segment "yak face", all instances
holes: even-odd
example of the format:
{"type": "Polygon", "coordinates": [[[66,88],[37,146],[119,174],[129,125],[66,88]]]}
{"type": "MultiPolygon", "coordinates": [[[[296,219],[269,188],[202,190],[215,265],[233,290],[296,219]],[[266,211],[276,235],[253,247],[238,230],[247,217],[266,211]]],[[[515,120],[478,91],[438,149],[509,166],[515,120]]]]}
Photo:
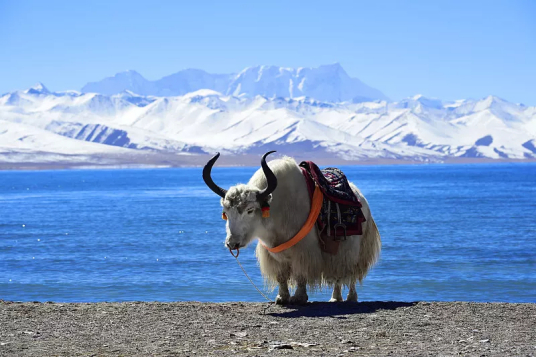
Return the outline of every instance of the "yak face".
{"type": "Polygon", "coordinates": [[[253,186],[241,184],[226,190],[215,184],[211,177],[211,171],[214,164],[220,156],[219,152],[211,159],[208,162],[203,169],[203,179],[209,188],[220,197],[224,215],[227,217],[227,237],[225,243],[227,247],[233,250],[246,246],[256,237],[261,237],[264,231],[264,225],[262,219],[261,204],[269,204],[271,200],[271,193],[277,188],[277,178],[266,162],[266,157],[276,151],[271,151],[264,154],[261,160],[261,167],[266,178],[267,183],[267,187],[261,190],[253,186]]]}
{"type": "MultiPolygon", "coordinates": [[[[226,230],[227,234],[225,245],[230,249],[235,249],[245,247],[255,238],[260,236],[264,227],[262,220],[261,204],[258,200],[259,188],[241,184],[230,188],[220,202],[223,208],[223,212],[227,218],[226,230]]],[[[271,199],[270,195],[267,199],[268,203],[271,199]]]]}

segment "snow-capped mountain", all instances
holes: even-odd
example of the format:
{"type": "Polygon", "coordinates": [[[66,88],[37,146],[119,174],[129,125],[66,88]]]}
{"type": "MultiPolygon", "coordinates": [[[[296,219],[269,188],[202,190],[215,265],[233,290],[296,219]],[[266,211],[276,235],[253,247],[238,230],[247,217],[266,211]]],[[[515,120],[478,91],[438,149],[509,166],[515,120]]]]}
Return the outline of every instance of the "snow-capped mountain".
{"type": "Polygon", "coordinates": [[[228,95],[244,97],[254,97],[258,95],[270,98],[295,98],[304,96],[327,102],[384,100],[388,99],[383,93],[366,85],[358,79],[349,77],[339,63],[331,65],[326,65],[315,68],[300,68],[296,69],[271,66],[263,66],[249,67],[237,74],[210,74],[204,71],[196,69],[189,69],[167,76],[155,81],[149,81],[135,71],[126,71],[104,79],[100,81],[86,84],[81,91],[85,93],[96,93],[111,95],[125,91],[129,91],[141,95],[166,96],[180,96],[197,90],[208,89],[228,95]]]}
{"type": "Polygon", "coordinates": [[[129,162],[153,162],[158,157],[158,163],[174,162],[175,157],[190,158],[219,150],[238,158],[271,150],[287,155],[313,159],[337,157],[344,160],[361,161],[380,159],[423,161],[442,161],[454,158],[528,159],[536,157],[536,108],[508,102],[493,96],[478,100],[463,100],[449,102],[417,96],[397,102],[377,101],[362,102],[351,100],[336,103],[321,101],[305,97],[293,98],[225,95],[213,90],[203,89],[180,96],[146,96],[127,91],[112,95],[74,92],[51,93],[42,83],[27,90],[12,92],[0,96],[0,162],[52,161],[79,162],[121,162],[121,157],[129,157],[129,162]]]}

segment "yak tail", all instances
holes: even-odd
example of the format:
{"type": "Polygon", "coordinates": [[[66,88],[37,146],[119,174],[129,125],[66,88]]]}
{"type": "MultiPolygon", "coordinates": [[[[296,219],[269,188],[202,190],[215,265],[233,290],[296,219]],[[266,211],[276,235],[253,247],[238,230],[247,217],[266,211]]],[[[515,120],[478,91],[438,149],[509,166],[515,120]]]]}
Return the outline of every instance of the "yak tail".
{"type": "Polygon", "coordinates": [[[359,265],[358,272],[358,279],[360,283],[362,282],[371,267],[377,262],[381,248],[381,238],[376,224],[369,210],[369,214],[364,225],[364,233],[361,238],[360,244],[358,264],[359,265]]]}

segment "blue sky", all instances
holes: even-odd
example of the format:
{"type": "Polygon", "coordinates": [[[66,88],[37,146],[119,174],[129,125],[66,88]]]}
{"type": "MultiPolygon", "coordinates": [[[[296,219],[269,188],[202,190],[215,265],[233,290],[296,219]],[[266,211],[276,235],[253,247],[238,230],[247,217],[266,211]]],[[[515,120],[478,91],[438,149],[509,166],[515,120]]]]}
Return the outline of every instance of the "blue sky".
{"type": "Polygon", "coordinates": [[[266,64],[290,67],[308,67],[339,62],[349,74],[380,90],[395,100],[418,93],[447,100],[466,98],[480,98],[492,94],[514,102],[536,105],[536,1],[457,1],[271,1],[267,2],[253,1],[155,1],[149,2],[127,1],[0,1],[0,93],[29,87],[39,80],[53,90],[80,89],[86,82],[98,80],[127,69],[135,69],[148,79],[156,79],[186,68],[197,68],[216,73],[237,72],[247,66],[266,64]]]}

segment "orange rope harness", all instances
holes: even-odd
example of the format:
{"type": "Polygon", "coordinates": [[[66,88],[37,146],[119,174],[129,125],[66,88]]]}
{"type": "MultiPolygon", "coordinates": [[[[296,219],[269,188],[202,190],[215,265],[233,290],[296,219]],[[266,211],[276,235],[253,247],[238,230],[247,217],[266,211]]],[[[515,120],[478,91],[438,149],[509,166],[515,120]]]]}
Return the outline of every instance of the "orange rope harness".
{"type": "Polygon", "coordinates": [[[300,230],[293,238],[286,242],[275,247],[271,248],[267,246],[261,241],[264,248],[273,253],[278,253],[283,251],[293,246],[302,240],[311,230],[314,226],[321,209],[323,201],[323,194],[318,185],[315,185],[315,188],[312,201],[311,208],[309,215],[304,225],[300,230]]]}

